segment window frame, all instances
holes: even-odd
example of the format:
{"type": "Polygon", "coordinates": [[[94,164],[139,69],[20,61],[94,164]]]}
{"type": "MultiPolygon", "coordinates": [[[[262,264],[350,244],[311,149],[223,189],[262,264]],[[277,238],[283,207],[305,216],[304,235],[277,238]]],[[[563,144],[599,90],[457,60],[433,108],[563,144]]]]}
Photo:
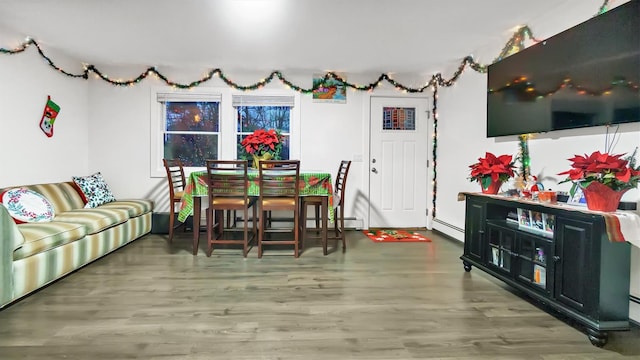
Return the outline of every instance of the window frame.
{"type": "MultiPolygon", "coordinates": [[[[199,87],[187,90],[164,86],[152,88],[150,94],[150,178],[157,178],[167,177],[162,161],[164,154],[164,142],[163,138],[165,122],[164,104],[158,100],[158,96],[174,96],[191,101],[208,101],[215,97],[220,99],[219,111],[220,115],[218,153],[220,159],[235,159],[237,155],[237,147],[236,140],[239,133],[237,127],[236,109],[233,105],[233,95],[237,96],[261,98],[265,100],[264,105],[270,105],[269,97],[293,96],[293,104],[291,108],[290,131],[290,159],[299,159],[301,151],[300,138],[300,116],[301,112],[300,93],[293,90],[267,90],[263,89],[245,92],[229,88],[199,87]]],[[[195,167],[193,168],[185,168],[185,173],[188,174],[193,171],[205,169],[202,167],[195,167]]]]}
{"type": "MultiPolygon", "coordinates": [[[[295,121],[294,119],[296,115],[294,113],[296,106],[296,98],[292,95],[285,95],[277,94],[266,95],[262,94],[258,95],[252,94],[232,94],[232,102],[234,113],[234,117],[236,120],[236,140],[242,135],[247,135],[251,133],[238,131],[238,107],[246,106],[255,107],[268,107],[272,106],[289,107],[289,122],[288,131],[281,133],[289,138],[289,159],[292,159],[292,132],[293,132],[292,128],[295,121]]],[[[239,158],[240,154],[236,151],[236,157],[239,158]]]]}

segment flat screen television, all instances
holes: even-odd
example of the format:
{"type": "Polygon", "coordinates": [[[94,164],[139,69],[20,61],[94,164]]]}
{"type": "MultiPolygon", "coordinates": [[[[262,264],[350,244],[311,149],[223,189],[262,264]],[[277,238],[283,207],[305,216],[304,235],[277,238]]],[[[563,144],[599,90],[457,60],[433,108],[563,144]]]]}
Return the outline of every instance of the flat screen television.
{"type": "Polygon", "coordinates": [[[635,122],[640,122],[640,0],[632,0],[488,66],[487,107],[487,137],[546,132],[557,130],[635,122]]]}

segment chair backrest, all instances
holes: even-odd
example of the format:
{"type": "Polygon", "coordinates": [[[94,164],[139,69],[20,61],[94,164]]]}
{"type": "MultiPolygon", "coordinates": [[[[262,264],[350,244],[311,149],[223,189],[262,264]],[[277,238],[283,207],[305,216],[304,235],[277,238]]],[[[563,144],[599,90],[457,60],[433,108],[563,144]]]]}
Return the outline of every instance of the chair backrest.
{"type": "Polygon", "coordinates": [[[248,160],[206,160],[208,190],[210,205],[215,197],[244,197],[247,201],[249,184],[248,177],[248,160]]]}
{"type": "Polygon", "coordinates": [[[259,174],[260,198],[267,197],[295,197],[297,201],[299,194],[299,178],[300,160],[264,160],[259,162],[259,174]]]}
{"type": "Polygon", "coordinates": [[[351,161],[346,160],[342,160],[339,167],[336,178],[335,182],[334,191],[339,197],[333,206],[341,205],[343,202],[346,185],[347,178],[351,163],[351,161]]]}
{"type": "Polygon", "coordinates": [[[183,191],[186,184],[184,172],[183,165],[182,161],[178,159],[163,159],[164,166],[167,174],[170,196],[171,200],[175,199],[175,193],[183,191]]]}

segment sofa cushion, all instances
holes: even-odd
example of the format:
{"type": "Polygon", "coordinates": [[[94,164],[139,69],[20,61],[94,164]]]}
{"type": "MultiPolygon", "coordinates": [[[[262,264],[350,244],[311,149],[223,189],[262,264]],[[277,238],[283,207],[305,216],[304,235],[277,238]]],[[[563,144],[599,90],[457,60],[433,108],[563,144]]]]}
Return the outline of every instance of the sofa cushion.
{"type": "MultiPolygon", "coordinates": [[[[26,185],[21,185],[20,187],[29,189],[43,195],[51,203],[56,214],[75,209],[83,208],[86,205],[81,196],[77,187],[73,182],[69,181],[69,182],[26,185]]],[[[1,193],[9,188],[0,189],[1,193]]]]}
{"type": "Polygon", "coordinates": [[[14,251],[14,261],[31,256],[36,254],[83,238],[86,234],[85,226],[81,224],[68,223],[52,221],[45,223],[26,223],[17,225],[24,238],[24,243],[14,251]]]}
{"type": "Polygon", "coordinates": [[[153,201],[146,199],[124,199],[112,202],[99,206],[98,209],[111,208],[125,209],[129,212],[129,217],[134,217],[139,216],[152,211],[153,209],[153,201]]]}
{"type": "Polygon", "coordinates": [[[26,188],[23,187],[6,190],[0,194],[0,202],[5,206],[16,223],[47,222],[52,220],[54,216],[54,210],[52,204],[41,194],[26,188]]]}
{"type": "Polygon", "coordinates": [[[95,208],[103,204],[111,202],[116,200],[109,187],[99,171],[98,172],[88,176],[73,176],[73,180],[81,190],[87,202],[84,208],[95,208]]]}
{"type": "Polygon", "coordinates": [[[63,222],[81,224],[85,226],[87,234],[93,234],[118,224],[125,222],[129,219],[129,215],[127,209],[109,208],[111,209],[102,208],[100,209],[81,209],[69,211],[58,215],[54,218],[54,222],[63,222]]]}

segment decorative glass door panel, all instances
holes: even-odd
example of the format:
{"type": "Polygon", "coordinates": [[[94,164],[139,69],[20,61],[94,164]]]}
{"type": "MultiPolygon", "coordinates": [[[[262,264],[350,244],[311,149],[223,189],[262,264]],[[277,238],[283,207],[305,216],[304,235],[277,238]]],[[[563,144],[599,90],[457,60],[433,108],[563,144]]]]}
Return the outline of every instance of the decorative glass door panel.
{"type": "Polygon", "coordinates": [[[514,230],[497,226],[488,223],[486,231],[489,246],[488,263],[506,272],[511,273],[512,271],[512,258],[514,254],[514,247],[516,234],[514,230]]]}
{"type": "Polygon", "coordinates": [[[527,283],[536,289],[549,293],[551,288],[548,279],[552,279],[549,273],[548,261],[551,255],[551,246],[549,241],[544,240],[539,237],[522,234],[518,234],[518,249],[517,253],[518,265],[516,275],[518,279],[527,283]]]}

